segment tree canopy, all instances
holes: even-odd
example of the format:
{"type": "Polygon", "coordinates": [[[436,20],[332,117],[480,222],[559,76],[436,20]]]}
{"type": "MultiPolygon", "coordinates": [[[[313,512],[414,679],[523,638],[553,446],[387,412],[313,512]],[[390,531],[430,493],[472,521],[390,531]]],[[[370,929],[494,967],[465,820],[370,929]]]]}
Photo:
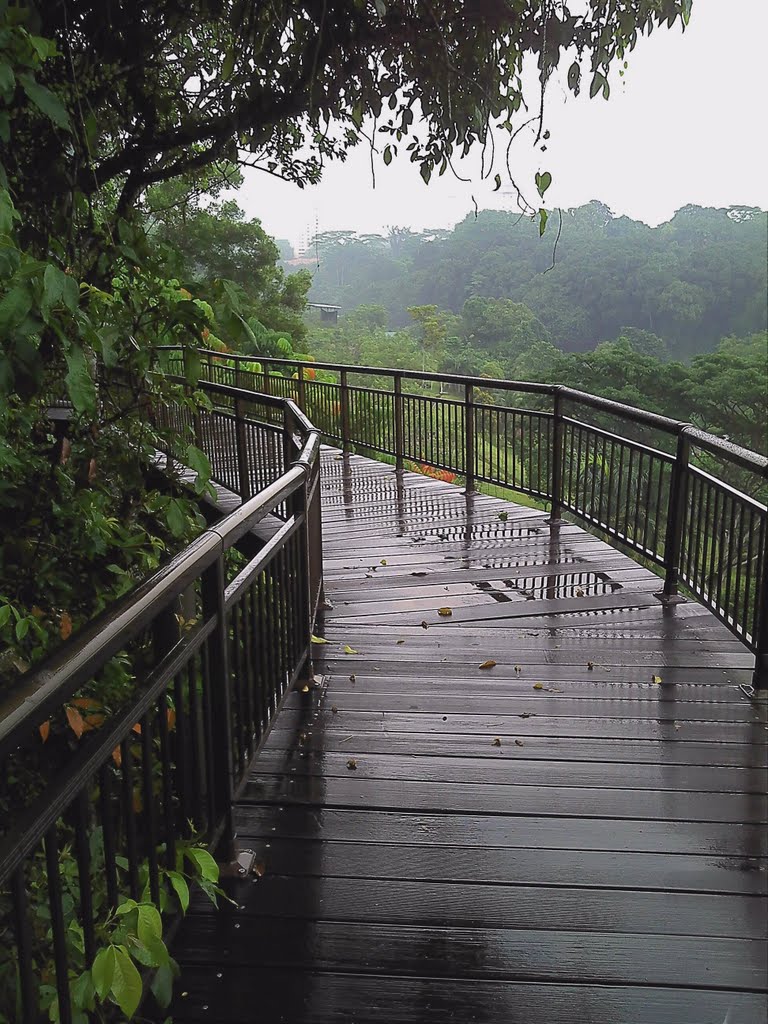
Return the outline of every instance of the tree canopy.
{"type": "Polygon", "coordinates": [[[456,314],[477,297],[525,304],[545,327],[553,343],[566,350],[586,350],[631,328],[657,353],[660,345],[671,358],[686,358],[713,349],[725,335],[742,335],[762,329],[768,320],[768,281],[766,277],[765,248],[768,214],[753,208],[710,209],[691,206],[680,209],[670,221],[655,228],[625,217],[614,217],[608,207],[597,201],[564,212],[559,239],[543,244],[532,221],[509,212],[491,210],[469,215],[450,232],[409,234],[406,243],[359,237],[350,232],[327,233],[318,238],[319,267],[313,272],[312,298],[343,304],[380,303],[388,309],[393,326],[407,325],[409,306],[433,305],[456,314]]]}

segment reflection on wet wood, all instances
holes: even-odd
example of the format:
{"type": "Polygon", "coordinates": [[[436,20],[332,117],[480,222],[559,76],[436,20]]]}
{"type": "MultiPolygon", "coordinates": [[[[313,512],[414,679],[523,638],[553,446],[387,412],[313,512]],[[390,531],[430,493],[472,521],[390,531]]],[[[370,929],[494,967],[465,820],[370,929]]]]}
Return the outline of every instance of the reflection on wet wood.
{"type": "Polygon", "coordinates": [[[314,1024],[466,1024],[764,1024],[766,1017],[766,717],[738,688],[750,680],[752,659],[715,618],[692,602],[665,609],[654,596],[661,583],[654,574],[572,525],[550,526],[545,514],[363,459],[328,450],[324,453],[324,533],[326,593],[333,606],[317,629],[330,643],[317,646],[317,685],[288,699],[235,810],[240,842],[255,851],[260,875],[232,884],[236,905],[216,914],[197,901],[180,930],[175,951],[184,972],[172,1016],[178,1021],[314,1024]]]}

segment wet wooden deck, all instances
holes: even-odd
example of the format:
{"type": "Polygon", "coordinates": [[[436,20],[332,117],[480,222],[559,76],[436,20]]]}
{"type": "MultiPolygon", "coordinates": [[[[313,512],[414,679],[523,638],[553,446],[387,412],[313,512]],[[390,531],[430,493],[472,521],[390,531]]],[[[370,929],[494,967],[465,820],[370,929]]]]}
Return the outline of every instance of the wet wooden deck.
{"type": "Polygon", "coordinates": [[[326,450],[324,457],[324,526],[326,595],[333,604],[319,630],[329,643],[317,647],[318,688],[289,696],[235,811],[241,845],[255,850],[261,876],[238,882],[230,889],[238,905],[216,913],[198,901],[175,942],[183,974],[172,1014],[175,1022],[402,1024],[763,1024],[766,1020],[766,718],[738,690],[750,680],[751,657],[712,616],[692,602],[664,609],[655,596],[659,578],[575,526],[549,527],[544,513],[406,473],[400,482],[390,466],[326,450]]]}

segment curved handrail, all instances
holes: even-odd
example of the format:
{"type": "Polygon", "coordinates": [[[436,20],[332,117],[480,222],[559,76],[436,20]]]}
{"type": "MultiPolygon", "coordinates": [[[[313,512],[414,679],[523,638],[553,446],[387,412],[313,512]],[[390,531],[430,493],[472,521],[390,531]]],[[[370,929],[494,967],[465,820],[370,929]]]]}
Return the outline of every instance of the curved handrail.
{"type": "MultiPolygon", "coordinates": [[[[202,372],[210,380],[232,377],[240,385],[292,395],[317,417],[327,437],[348,450],[351,444],[392,459],[400,470],[407,461],[438,467],[464,477],[468,493],[478,485],[500,486],[549,502],[554,525],[565,511],[617,544],[664,571],[663,602],[677,601],[681,587],[693,594],[756,654],[755,685],[768,686],[768,509],[765,502],[768,461],[766,457],[682,421],[561,385],[259,356],[262,372],[250,370],[254,357],[200,350],[202,372]],[[485,399],[488,391],[544,396],[551,400],[551,408],[525,408],[485,399]],[[458,394],[425,395],[403,388],[404,381],[425,381],[459,388],[458,394]],[[337,374],[336,381],[316,380],[310,370],[337,374]],[[269,373],[274,369],[297,371],[289,378],[269,373]],[[595,424],[594,412],[605,417],[608,423],[595,424]],[[634,432],[609,425],[633,424],[634,432]]],[[[168,346],[165,350],[183,359],[181,347],[168,346]]]]}
{"type": "MultiPolygon", "coordinates": [[[[291,413],[303,432],[302,444],[292,466],[276,480],[202,533],[165,565],[103,611],[45,659],[22,676],[16,686],[0,703],[0,759],[16,748],[32,729],[66,701],[112,657],[140,634],[163,610],[167,608],[227,550],[303,486],[319,456],[320,441],[319,432],[293,401],[260,394],[259,400],[291,413]]],[[[235,388],[200,382],[206,391],[231,397],[253,397],[252,393],[243,394],[235,388]]]]}

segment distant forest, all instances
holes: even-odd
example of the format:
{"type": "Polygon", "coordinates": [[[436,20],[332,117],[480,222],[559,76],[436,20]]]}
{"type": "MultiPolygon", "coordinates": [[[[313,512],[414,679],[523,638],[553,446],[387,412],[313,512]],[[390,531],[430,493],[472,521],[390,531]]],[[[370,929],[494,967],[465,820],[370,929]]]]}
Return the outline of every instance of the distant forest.
{"type": "Polygon", "coordinates": [[[373,305],[385,307],[390,329],[414,323],[408,308],[430,306],[458,315],[466,313],[465,304],[477,298],[510,300],[527,308],[518,312],[538,323],[536,333],[563,351],[583,352],[632,330],[641,332],[659,358],[686,361],[698,353],[713,351],[724,336],[746,336],[765,329],[768,321],[768,285],[766,278],[767,213],[750,207],[719,209],[686,206],[668,222],[653,228],[627,217],[615,217],[603,203],[595,201],[578,208],[551,214],[545,235],[539,238],[538,223],[510,212],[484,211],[470,215],[453,229],[417,233],[393,226],[386,236],[334,231],[319,235],[309,256],[315,259],[309,301],[339,304],[346,310],[373,305]]]}

